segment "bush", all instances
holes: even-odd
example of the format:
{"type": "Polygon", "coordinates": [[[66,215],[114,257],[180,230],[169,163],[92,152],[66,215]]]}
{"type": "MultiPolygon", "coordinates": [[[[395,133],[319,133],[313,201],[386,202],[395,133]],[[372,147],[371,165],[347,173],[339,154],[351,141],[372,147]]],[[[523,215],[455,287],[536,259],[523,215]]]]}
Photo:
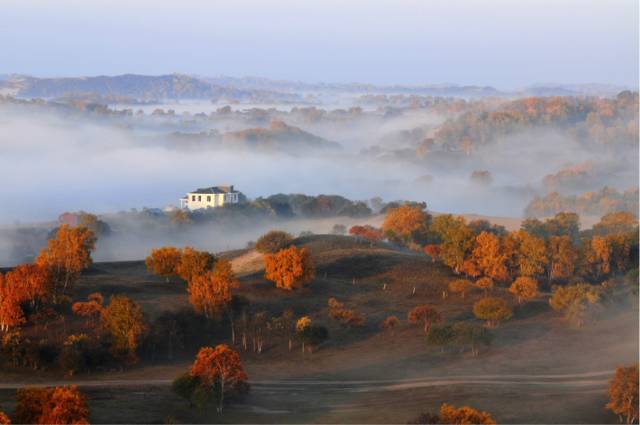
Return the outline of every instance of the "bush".
{"type": "Polygon", "coordinates": [[[476,302],[473,307],[474,315],[478,318],[486,321],[488,326],[497,326],[502,321],[510,319],[512,317],[513,313],[511,308],[506,301],[500,298],[496,298],[488,297],[489,298],[484,298],[476,302]]]}
{"type": "Polygon", "coordinates": [[[255,245],[255,249],[259,252],[265,254],[273,254],[291,245],[293,241],[293,237],[287,232],[276,230],[272,230],[259,238],[255,245]]]}

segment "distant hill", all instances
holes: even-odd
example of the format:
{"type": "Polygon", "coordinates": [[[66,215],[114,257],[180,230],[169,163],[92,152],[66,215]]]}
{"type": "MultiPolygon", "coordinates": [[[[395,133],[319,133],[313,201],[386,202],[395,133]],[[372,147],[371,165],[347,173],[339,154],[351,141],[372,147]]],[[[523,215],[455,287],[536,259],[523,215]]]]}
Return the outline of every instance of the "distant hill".
{"type": "Polygon", "coordinates": [[[215,85],[202,79],[182,74],[177,74],[153,76],[130,74],[115,76],[78,77],[62,78],[38,78],[27,76],[12,76],[4,80],[0,80],[0,89],[20,97],[33,98],[71,98],[75,97],[84,98],[93,97],[107,99],[129,98],[136,100],[196,99],[216,100],[222,98],[240,100],[268,100],[273,101],[294,100],[298,98],[287,93],[283,94],[261,90],[248,90],[226,86],[215,85]]]}
{"type": "Polygon", "coordinates": [[[329,149],[339,149],[340,145],[295,127],[278,120],[273,120],[267,128],[252,128],[236,131],[227,132],[222,134],[215,132],[193,134],[181,133],[173,133],[170,138],[183,146],[194,144],[216,147],[237,148],[247,148],[268,151],[278,151],[292,153],[298,153],[306,150],[329,149]]]}
{"type": "Polygon", "coordinates": [[[226,99],[271,102],[303,102],[305,92],[327,92],[357,94],[407,94],[428,96],[473,98],[490,97],[547,96],[611,96],[627,88],[604,84],[539,84],[512,91],[500,90],[490,86],[443,84],[417,85],[378,85],[362,83],[312,83],[296,81],[278,80],[256,77],[244,77],[240,78],[225,76],[208,77],[179,74],[153,76],[132,74],[109,76],[51,78],[40,78],[22,75],[0,75],[0,93],[11,94],[21,97],[33,98],[88,97],[93,96],[101,98],[129,98],[139,101],[174,99],[226,99]]]}

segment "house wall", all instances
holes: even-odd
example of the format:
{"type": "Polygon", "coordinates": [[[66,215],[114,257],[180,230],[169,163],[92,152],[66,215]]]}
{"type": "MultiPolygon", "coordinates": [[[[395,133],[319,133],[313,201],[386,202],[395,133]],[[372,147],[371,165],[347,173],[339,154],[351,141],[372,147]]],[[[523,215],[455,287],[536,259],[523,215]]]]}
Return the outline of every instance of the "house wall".
{"type": "Polygon", "coordinates": [[[224,194],[209,194],[187,193],[188,203],[188,208],[192,210],[211,207],[212,208],[218,207],[223,205],[226,203],[237,203],[239,199],[238,198],[238,193],[224,194]]]}

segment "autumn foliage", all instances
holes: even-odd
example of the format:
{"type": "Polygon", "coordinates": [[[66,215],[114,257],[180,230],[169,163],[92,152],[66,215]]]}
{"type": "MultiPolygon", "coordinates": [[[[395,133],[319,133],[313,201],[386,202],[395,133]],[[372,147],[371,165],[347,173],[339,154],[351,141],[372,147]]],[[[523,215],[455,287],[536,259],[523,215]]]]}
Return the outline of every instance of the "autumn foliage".
{"type": "Polygon", "coordinates": [[[514,295],[517,299],[519,304],[521,304],[523,300],[529,300],[535,298],[538,294],[538,282],[534,279],[530,277],[521,276],[516,279],[509,288],[509,292],[514,295]]]}
{"type": "Polygon", "coordinates": [[[306,285],[312,281],[315,277],[315,268],[311,257],[305,248],[298,249],[294,245],[280,251],[275,254],[265,256],[265,278],[274,282],[276,287],[289,290],[306,285]]]}
{"type": "Polygon", "coordinates": [[[169,278],[177,274],[177,267],[181,259],[181,253],[178,248],[165,246],[160,248],[152,249],[150,255],[145,259],[145,263],[149,271],[160,276],[166,277],[165,278],[168,283],[169,278]]]}
{"type": "Polygon", "coordinates": [[[16,423],[46,424],[88,424],[89,411],[86,402],[85,397],[77,390],[76,386],[62,386],[64,387],[44,388],[26,388],[17,390],[16,405],[14,417],[16,423]]]}
{"type": "Polygon", "coordinates": [[[476,302],[473,307],[473,314],[479,319],[485,320],[488,326],[495,326],[502,321],[510,319],[513,313],[511,308],[506,301],[500,298],[488,297],[489,298],[484,298],[476,302]]]}
{"type": "Polygon", "coordinates": [[[221,412],[226,398],[246,393],[249,389],[248,378],[242,366],[239,354],[224,344],[220,344],[214,348],[208,347],[204,347],[200,349],[190,370],[190,375],[199,378],[203,385],[211,389],[217,395],[217,410],[221,412]]]}
{"type": "Polygon", "coordinates": [[[359,313],[354,310],[345,308],[344,304],[333,298],[328,299],[329,315],[332,319],[334,319],[346,326],[355,327],[359,327],[363,325],[365,320],[365,316],[363,314],[359,313]]]}
{"type": "Polygon", "coordinates": [[[619,416],[621,423],[623,420],[627,424],[635,423],[639,418],[639,374],[638,363],[627,367],[617,367],[614,378],[609,383],[609,387],[608,391],[609,401],[605,407],[619,416]]]}
{"type": "Polygon", "coordinates": [[[215,258],[211,253],[204,251],[198,251],[190,247],[184,247],[180,254],[180,258],[175,267],[175,274],[185,281],[188,282],[195,276],[204,274],[212,269],[215,262],[215,258]]]}
{"type": "Polygon", "coordinates": [[[385,238],[381,230],[369,225],[363,225],[365,226],[357,225],[353,225],[349,230],[349,234],[358,237],[365,239],[371,242],[378,242],[385,238]]]}
{"type": "Polygon", "coordinates": [[[86,269],[91,263],[91,253],[95,248],[96,237],[91,231],[84,227],[70,227],[67,225],[62,225],[58,229],[54,237],[47,242],[47,247],[42,250],[36,259],[36,264],[48,270],[50,278],[52,279],[54,294],[66,294],[68,290],[78,278],[82,270],[86,269]]]}
{"type": "Polygon", "coordinates": [[[497,423],[488,412],[480,411],[468,406],[457,408],[451,405],[445,403],[441,405],[438,423],[445,424],[474,424],[493,425],[497,423]]]}
{"type": "Polygon", "coordinates": [[[406,243],[413,242],[418,243],[424,240],[427,232],[431,217],[424,209],[422,205],[402,205],[398,207],[390,209],[385,217],[382,227],[383,232],[391,238],[406,243]]]}
{"type": "Polygon", "coordinates": [[[442,317],[440,313],[433,307],[425,305],[421,305],[416,307],[409,311],[407,318],[407,321],[412,324],[421,324],[423,328],[425,334],[428,334],[432,324],[438,324],[442,322],[442,317]]]}
{"type": "Polygon", "coordinates": [[[200,275],[195,275],[188,283],[189,301],[195,310],[209,318],[213,317],[221,312],[221,309],[230,303],[232,298],[231,290],[239,287],[239,282],[234,273],[230,261],[223,259],[219,259],[215,264],[213,270],[200,275]]]}
{"type": "Polygon", "coordinates": [[[100,315],[100,323],[103,330],[107,332],[111,340],[111,350],[113,355],[130,363],[137,363],[137,356],[136,351],[141,342],[142,337],[146,331],[146,326],[144,322],[141,308],[137,303],[122,295],[115,295],[110,298],[109,305],[102,309],[100,315]]]}

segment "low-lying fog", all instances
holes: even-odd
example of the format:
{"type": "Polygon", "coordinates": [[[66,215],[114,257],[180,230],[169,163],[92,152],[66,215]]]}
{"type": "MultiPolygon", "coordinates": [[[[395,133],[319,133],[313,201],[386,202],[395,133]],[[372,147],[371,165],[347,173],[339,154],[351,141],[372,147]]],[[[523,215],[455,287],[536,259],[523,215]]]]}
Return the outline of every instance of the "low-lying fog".
{"type": "MultiPolygon", "coordinates": [[[[279,193],[336,194],[355,200],[366,200],[379,195],[386,201],[405,199],[425,202],[434,211],[520,217],[528,201],[538,191],[543,177],[562,168],[596,158],[595,154],[584,151],[570,138],[546,130],[513,136],[471,156],[440,154],[418,160],[415,149],[400,133],[419,128],[429,135],[444,118],[419,110],[405,111],[391,118],[367,114],[352,120],[286,123],[341,145],[339,150],[314,150],[293,154],[287,152],[241,149],[186,148],[167,142],[164,124],[155,125],[148,115],[144,117],[132,116],[117,122],[74,115],[70,118],[40,110],[0,105],[0,176],[2,180],[0,224],[4,226],[54,220],[61,212],[83,210],[100,214],[145,207],[162,207],[178,204],[178,199],[191,189],[219,184],[231,184],[251,198],[279,193]],[[491,183],[474,183],[469,177],[474,170],[489,170],[493,178],[491,183]]],[[[635,174],[614,176],[622,189],[637,183],[637,166],[635,174]]],[[[209,103],[191,104],[191,112],[211,112],[220,106],[209,103]]]]}

